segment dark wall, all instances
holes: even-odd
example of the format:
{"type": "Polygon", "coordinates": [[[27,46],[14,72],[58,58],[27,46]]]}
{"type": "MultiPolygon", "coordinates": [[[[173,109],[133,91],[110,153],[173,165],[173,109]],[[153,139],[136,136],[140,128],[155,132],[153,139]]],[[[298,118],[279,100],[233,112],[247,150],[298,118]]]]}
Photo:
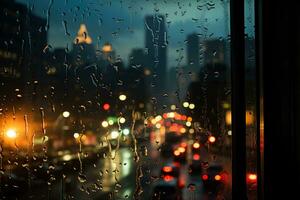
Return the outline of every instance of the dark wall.
{"type": "Polygon", "coordinates": [[[297,10],[300,8],[299,2],[295,1],[284,2],[280,1],[269,0],[257,5],[261,9],[260,20],[257,26],[260,30],[261,35],[260,40],[262,46],[259,50],[259,58],[261,59],[263,92],[264,110],[264,186],[264,199],[294,199],[298,197],[299,173],[299,136],[300,120],[299,116],[300,112],[300,69],[300,62],[299,58],[300,52],[300,34],[299,30],[300,22],[300,17],[297,10]]]}

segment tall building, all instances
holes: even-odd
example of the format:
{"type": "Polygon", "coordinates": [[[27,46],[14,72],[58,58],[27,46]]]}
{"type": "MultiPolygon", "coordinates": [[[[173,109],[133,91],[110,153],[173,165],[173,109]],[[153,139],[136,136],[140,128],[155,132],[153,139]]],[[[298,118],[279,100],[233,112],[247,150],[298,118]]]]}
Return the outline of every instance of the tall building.
{"type": "Polygon", "coordinates": [[[64,48],[57,48],[52,52],[47,52],[48,56],[48,62],[45,68],[46,70],[44,81],[45,85],[44,90],[49,92],[49,93],[53,92],[53,87],[55,90],[55,94],[61,94],[59,95],[48,95],[48,99],[50,99],[51,103],[57,108],[61,103],[66,104],[65,96],[67,95],[65,93],[66,89],[65,80],[69,79],[69,76],[67,72],[66,74],[66,70],[70,62],[70,56],[66,49],[64,48]]]}
{"type": "Polygon", "coordinates": [[[201,67],[199,67],[198,80],[190,83],[188,89],[188,94],[186,100],[189,102],[195,103],[196,107],[191,113],[195,121],[199,121],[203,126],[214,133],[218,133],[220,129],[224,124],[225,111],[223,107],[224,102],[228,102],[230,96],[226,92],[229,85],[230,80],[228,77],[230,70],[228,70],[228,63],[226,59],[228,55],[225,42],[217,39],[213,39],[211,40],[204,40],[200,45],[200,50],[203,55],[203,66],[200,62],[201,67]]]}
{"type": "Polygon", "coordinates": [[[146,73],[150,70],[145,67],[147,66],[146,55],[144,49],[140,48],[142,49],[133,49],[130,54],[129,57],[129,65],[127,69],[126,84],[126,90],[130,93],[130,97],[134,100],[136,110],[142,110],[145,108],[146,102],[148,98],[147,84],[149,84],[149,77],[150,75],[146,73]]]}
{"type": "Polygon", "coordinates": [[[187,36],[187,64],[191,70],[192,69],[194,71],[199,71],[200,63],[200,43],[199,36],[195,33],[194,33],[187,36]]]}
{"type": "Polygon", "coordinates": [[[137,49],[133,49],[130,54],[129,59],[129,66],[133,67],[134,66],[138,68],[142,66],[143,67],[145,67],[147,65],[146,56],[144,49],[140,48],[135,48],[137,49]]]}
{"type": "Polygon", "coordinates": [[[208,40],[204,41],[204,64],[208,64],[219,63],[227,64],[225,59],[226,50],[225,49],[225,42],[217,39],[212,39],[214,40],[208,40]]]}
{"type": "Polygon", "coordinates": [[[160,15],[149,15],[151,16],[146,16],[145,21],[145,46],[148,52],[147,57],[148,64],[153,78],[151,86],[152,90],[151,95],[157,95],[164,91],[166,82],[167,60],[167,33],[165,24],[165,20],[164,16],[160,15]]]}
{"type": "Polygon", "coordinates": [[[89,36],[87,28],[85,24],[81,24],[78,31],[76,38],[74,39],[73,48],[72,52],[74,61],[75,62],[74,65],[78,66],[82,66],[90,64],[95,62],[96,60],[96,53],[94,45],[92,43],[92,38],[89,36]]]}
{"type": "MultiPolygon", "coordinates": [[[[109,43],[109,42],[105,42],[100,51],[96,51],[101,53],[100,54],[99,56],[97,53],[97,62],[100,68],[102,73],[109,73],[110,70],[116,71],[113,67],[113,65],[112,64],[116,62],[116,54],[114,49],[113,48],[112,44],[109,43]]],[[[108,77],[106,78],[110,78],[112,77],[108,77]]]]}
{"type": "Polygon", "coordinates": [[[217,133],[224,122],[223,120],[225,115],[224,112],[223,103],[228,100],[229,96],[226,92],[226,88],[228,87],[227,78],[226,80],[227,66],[223,63],[208,63],[202,67],[199,73],[199,80],[191,82],[188,88],[188,94],[186,100],[195,104],[196,105],[195,109],[191,111],[191,114],[195,120],[201,123],[204,127],[213,132],[217,133]]]}
{"type": "Polygon", "coordinates": [[[32,103],[36,100],[38,92],[38,87],[37,85],[41,79],[43,71],[42,66],[44,61],[43,58],[43,49],[47,43],[47,33],[45,29],[46,20],[35,15],[28,10],[25,6],[14,1],[2,0],[4,1],[0,1],[0,16],[1,20],[0,29],[0,67],[1,89],[0,87],[2,103],[10,106],[14,102],[16,107],[18,101],[20,106],[25,103],[32,103]],[[18,100],[15,99],[19,96],[18,100]]]}
{"type": "Polygon", "coordinates": [[[24,20],[27,13],[26,7],[20,4],[17,4],[12,1],[1,1],[0,14],[1,18],[0,31],[1,38],[0,36],[0,73],[1,79],[19,79],[23,75],[21,71],[22,71],[21,65],[24,59],[22,47],[24,36],[23,30],[24,32],[27,23],[24,20]]]}

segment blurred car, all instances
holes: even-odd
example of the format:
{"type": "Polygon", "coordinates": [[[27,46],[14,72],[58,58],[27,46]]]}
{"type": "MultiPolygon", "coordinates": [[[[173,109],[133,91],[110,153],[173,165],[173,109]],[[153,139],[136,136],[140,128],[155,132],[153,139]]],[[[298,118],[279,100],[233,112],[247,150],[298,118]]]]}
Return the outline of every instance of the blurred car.
{"type": "Polygon", "coordinates": [[[221,164],[213,163],[214,164],[210,164],[208,168],[204,170],[203,171],[202,175],[202,179],[204,187],[205,190],[211,192],[215,192],[220,190],[223,189],[226,182],[227,177],[226,177],[227,175],[224,170],[222,165],[221,164]]]}
{"type": "Polygon", "coordinates": [[[200,175],[202,172],[203,161],[201,159],[200,153],[194,153],[192,157],[192,160],[190,165],[189,166],[189,173],[192,175],[200,175]]]}
{"type": "Polygon", "coordinates": [[[161,153],[162,157],[169,158],[173,155],[173,153],[174,145],[180,143],[181,139],[182,141],[182,136],[179,135],[174,132],[167,132],[165,136],[165,142],[161,145],[160,150],[161,148],[161,153]]]}
{"type": "Polygon", "coordinates": [[[161,177],[164,178],[166,176],[170,176],[174,178],[178,179],[180,174],[180,168],[172,163],[167,163],[169,164],[164,165],[161,170],[161,177]]]}
{"type": "Polygon", "coordinates": [[[176,200],[181,200],[182,198],[180,183],[179,178],[180,172],[180,168],[172,163],[168,163],[168,164],[163,166],[161,170],[161,177],[157,183],[155,185],[152,194],[152,199],[157,199],[176,200]]]}
{"type": "Polygon", "coordinates": [[[172,132],[167,132],[165,135],[165,142],[168,143],[177,144],[175,143],[180,143],[180,141],[181,141],[183,137],[182,134],[178,134],[175,132],[170,131],[172,132]]]}
{"type": "Polygon", "coordinates": [[[160,180],[154,188],[153,190],[152,197],[151,199],[156,200],[160,199],[161,200],[182,200],[182,193],[180,189],[178,187],[174,178],[170,178],[169,180],[160,180]]]}

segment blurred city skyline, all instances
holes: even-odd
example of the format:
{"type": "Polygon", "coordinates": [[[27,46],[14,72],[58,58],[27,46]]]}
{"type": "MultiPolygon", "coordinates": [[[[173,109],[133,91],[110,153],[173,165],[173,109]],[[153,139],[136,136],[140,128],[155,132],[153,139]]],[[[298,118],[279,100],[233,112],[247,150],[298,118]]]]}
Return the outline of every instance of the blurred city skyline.
{"type": "MultiPolygon", "coordinates": [[[[146,15],[164,15],[166,19],[166,27],[168,46],[167,56],[168,58],[168,68],[179,65],[177,59],[183,55],[181,66],[186,64],[186,37],[190,34],[195,33],[199,34],[199,38],[204,40],[220,38],[221,39],[227,39],[229,22],[226,22],[226,17],[229,21],[229,15],[224,8],[230,5],[222,1],[213,3],[203,1],[197,2],[184,2],[170,1],[164,2],[165,6],[158,7],[156,3],[147,0],[141,1],[106,1],[96,4],[89,1],[81,2],[67,1],[43,1],[38,3],[28,0],[17,0],[26,5],[33,13],[46,19],[49,27],[48,34],[48,45],[53,48],[67,48],[70,50],[75,37],[81,24],[85,24],[96,49],[101,49],[106,42],[110,42],[115,50],[117,57],[120,57],[127,65],[130,52],[129,49],[144,48],[145,44],[144,20],[146,15]]],[[[252,25],[253,21],[247,20],[249,26],[247,32],[249,36],[253,35],[252,25]]],[[[247,14],[251,8],[245,8],[247,14]]]]}

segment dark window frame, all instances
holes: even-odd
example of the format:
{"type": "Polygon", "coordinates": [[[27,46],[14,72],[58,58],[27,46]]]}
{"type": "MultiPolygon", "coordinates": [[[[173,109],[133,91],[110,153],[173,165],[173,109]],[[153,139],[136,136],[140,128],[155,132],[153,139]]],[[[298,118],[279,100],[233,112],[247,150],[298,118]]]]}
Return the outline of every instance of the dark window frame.
{"type": "MultiPolygon", "coordinates": [[[[298,185],[300,185],[300,175],[298,171],[300,168],[300,138],[299,134],[300,128],[300,55],[300,18],[298,9],[300,6],[300,1],[292,1],[288,2],[269,0],[255,0],[255,25],[256,67],[256,85],[257,151],[257,173],[258,177],[257,192],[257,199],[294,199],[298,197],[298,185]]],[[[247,199],[247,195],[245,175],[246,166],[245,137],[245,117],[244,80],[245,61],[244,52],[245,48],[244,41],[244,9],[244,0],[231,0],[231,30],[232,96],[232,131],[233,135],[232,180],[233,184],[232,193],[232,198],[238,200],[247,199]]]]}

